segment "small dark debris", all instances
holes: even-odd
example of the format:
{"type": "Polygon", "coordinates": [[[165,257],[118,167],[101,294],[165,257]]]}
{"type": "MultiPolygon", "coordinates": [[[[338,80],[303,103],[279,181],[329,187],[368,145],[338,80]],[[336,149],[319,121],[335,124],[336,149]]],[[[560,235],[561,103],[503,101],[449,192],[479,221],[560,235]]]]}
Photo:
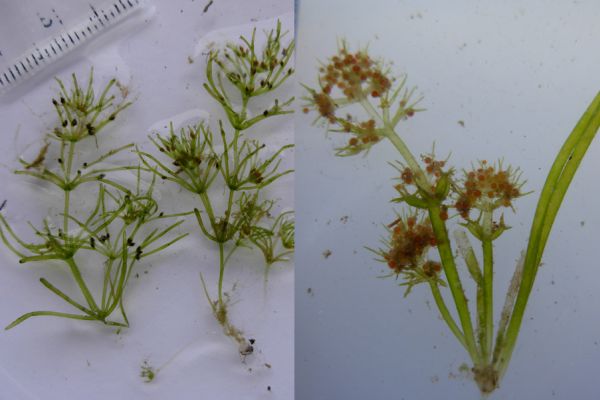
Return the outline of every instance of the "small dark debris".
{"type": "Polygon", "coordinates": [[[344,215],[346,216],[342,216],[340,219],[340,222],[346,224],[349,218],[349,216],[348,215],[344,215]]]}
{"type": "MultiPolygon", "coordinates": [[[[580,225],[582,228],[585,224],[585,221],[581,220],[583,221],[580,221],[580,225]]],[[[0,207],[0,211],[2,208],[3,207],[0,207]]]]}
{"type": "Polygon", "coordinates": [[[462,120],[460,120],[456,122],[462,127],[465,127],[465,122],[462,120]]]}
{"type": "Polygon", "coordinates": [[[253,354],[254,350],[253,346],[251,344],[247,343],[242,343],[239,348],[239,351],[240,355],[244,357],[253,354]]]}
{"type": "Polygon", "coordinates": [[[210,7],[213,3],[213,0],[210,0],[205,6],[203,10],[203,14],[207,12],[210,7]]]}
{"type": "Polygon", "coordinates": [[[329,258],[332,254],[332,251],[328,249],[326,249],[322,254],[325,259],[329,258]]]}
{"type": "Polygon", "coordinates": [[[270,369],[271,368],[272,368],[271,364],[267,363],[264,363],[264,365],[265,367],[270,369]]]}
{"type": "Polygon", "coordinates": [[[251,338],[250,337],[249,342],[252,346],[256,341],[255,339],[251,338]]]}
{"type": "Polygon", "coordinates": [[[270,393],[271,389],[271,386],[267,386],[267,389],[270,393]]]}

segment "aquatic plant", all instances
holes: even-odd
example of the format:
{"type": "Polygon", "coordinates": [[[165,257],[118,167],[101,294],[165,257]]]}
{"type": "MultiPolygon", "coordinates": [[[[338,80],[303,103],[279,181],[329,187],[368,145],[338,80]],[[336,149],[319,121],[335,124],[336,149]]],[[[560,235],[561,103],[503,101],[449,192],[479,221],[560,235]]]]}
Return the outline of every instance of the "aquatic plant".
{"type": "Polygon", "coordinates": [[[18,236],[4,215],[0,213],[0,236],[6,247],[18,257],[21,264],[59,262],[64,264],[79,289],[82,300],[61,290],[45,278],[39,279],[43,286],[81,312],[35,311],[24,314],[5,328],[9,330],[29,318],[37,316],[51,316],[90,321],[97,321],[110,326],[127,327],[129,323],[124,305],[124,294],[134,266],[143,259],[165,249],[186,235],[179,235],[165,242],[165,236],[184,221],[172,223],[164,228],[155,227],[157,221],[167,217],[161,212],[153,196],[154,179],[147,185],[142,184],[143,169],[139,166],[106,164],[107,160],[119,153],[133,148],[134,144],[127,144],[100,154],[90,154],[77,148],[84,141],[98,141],[99,136],[131,103],[124,100],[118,103],[111,91],[117,82],[113,78],[97,95],[92,70],[86,85],[82,86],[73,73],[70,88],[56,78],[61,92],[51,101],[58,118],[57,126],[45,137],[45,143],[32,161],[20,159],[23,168],[14,172],[19,176],[31,178],[51,185],[62,191],[64,202],[59,221],[55,224],[49,215],[37,229],[31,225],[38,240],[30,242],[18,236]],[[73,209],[74,202],[94,205],[88,209],[73,209]],[[96,282],[90,276],[102,270],[102,282],[96,282]],[[132,189],[125,183],[134,173],[136,183],[132,189]],[[120,321],[109,318],[117,308],[122,316],[120,321]],[[89,201],[89,192],[96,188],[95,201],[89,201]],[[94,289],[100,287],[100,296],[93,296],[94,289]]]}
{"type": "Polygon", "coordinates": [[[526,250],[513,275],[497,326],[494,320],[494,242],[509,229],[504,220],[503,209],[512,208],[515,201],[525,194],[520,169],[505,165],[502,161],[492,162],[481,160],[461,173],[448,166],[448,159],[437,159],[433,153],[416,157],[396,131],[398,124],[423,110],[418,108],[420,98],[415,98],[413,89],[407,88],[406,77],[395,79],[382,61],[374,60],[365,49],[353,52],[342,42],[337,53],[319,67],[317,88],[305,87],[307,91],[304,113],[317,112],[317,121],[325,122],[329,131],[346,135],[347,141],[335,150],[338,157],[365,154],[377,143],[390,142],[403,159],[392,164],[398,172],[397,197],[392,201],[403,205],[405,210],[390,224],[382,247],[371,250],[390,267],[390,276],[401,279],[407,296],[416,284],[428,285],[443,320],[471,358],[473,376],[481,392],[487,394],[495,390],[506,371],[516,343],[525,310],[551,229],[569,185],[600,125],[600,92],[594,99],[560,149],[543,186],[532,223],[526,250]],[[455,257],[455,246],[476,288],[475,301],[469,303],[457,266],[460,260],[455,257]],[[481,257],[477,256],[465,231],[458,229],[452,241],[448,233],[451,219],[459,222],[481,248],[481,257]],[[458,316],[457,322],[446,304],[441,290],[448,287],[458,316]]]}
{"type": "Polygon", "coordinates": [[[219,253],[219,276],[217,284],[217,298],[213,300],[201,273],[202,285],[215,317],[222,326],[225,334],[238,342],[241,355],[248,355],[252,350],[252,346],[239,329],[230,322],[228,315],[228,299],[223,289],[225,271],[231,256],[241,247],[256,248],[262,253],[267,268],[274,263],[287,260],[294,247],[293,235],[294,227],[292,211],[285,211],[275,218],[271,215],[275,202],[264,197],[265,190],[283,176],[290,174],[292,170],[280,171],[281,155],[294,145],[284,145],[272,153],[265,143],[247,136],[245,131],[269,118],[292,113],[290,106],[295,98],[282,101],[275,99],[269,107],[254,115],[250,111],[250,103],[256,98],[276,91],[295,72],[289,65],[293,55],[294,43],[282,44],[285,35],[278,21],[276,28],[266,33],[266,42],[262,50],[256,48],[254,30],[250,38],[240,36],[240,43],[228,43],[223,50],[211,50],[207,57],[205,90],[224,110],[230,126],[230,130],[219,120],[216,136],[207,120],[177,130],[171,125],[167,134],[149,137],[163,157],[159,157],[147,152],[139,151],[143,164],[161,179],[172,182],[196,196],[199,203],[194,213],[200,231],[206,239],[215,243],[219,253]]]}

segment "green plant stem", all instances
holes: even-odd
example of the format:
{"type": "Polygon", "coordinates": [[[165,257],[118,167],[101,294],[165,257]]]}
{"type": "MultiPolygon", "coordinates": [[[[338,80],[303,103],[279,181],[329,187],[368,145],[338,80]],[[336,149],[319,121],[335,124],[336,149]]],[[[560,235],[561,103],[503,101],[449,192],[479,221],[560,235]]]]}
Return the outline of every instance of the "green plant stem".
{"type": "Polygon", "coordinates": [[[218,294],[218,298],[219,304],[223,309],[225,306],[225,304],[223,300],[222,292],[224,273],[225,268],[224,247],[224,243],[220,242],[218,243],[219,247],[219,267],[218,294]]]}
{"type": "Polygon", "coordinates": [[[492,215],[492,211],[483,211],[483,224],[484,236],[482,240],[483,264],[483,304],[484,310],[483,315],[484,319],[483,323],[484,331],[482,337],[483,341],[482,346],[482,358],[484,362],[491,362],[494,329],[493,314],[493,261],[493,245],[491,237],[493,226],[492,215]]]}
{"type": "MultiPolygon", "coordinates": [[[[467,301],[464,292],[456,266],[445,223],[440,217],[441,209],[439,205],[432,202],[428,207],[429,216],[431,221],[437,244],[438,251],[451,292],[454,300],[461,324],[464,336],[465,346],[474,363],[479,365],[480,361],[480,356],[477,349],[472,323],[467,301]]],[[[404,142],[392,129],[388,127],[389,124],[384,121],[385,128],[385,135],[399,152],[409,166],[416,174],[421,187],[428,187],[429,184],[424,173],[414,157],[404,142]]],[[[377,112],[367,100],[360,103],[370,115],[381,120],[377,112]]]]}
{"type": "Polygon", "coordinates": [[[66,237],[67,237],[69,229],[69,223],[68,225],[70,206],[70,191],[65,191],[64,194],[64,204],[63,211],[64,215],[63,220],[63,232],[65,236],[66,237]]]}
{"type": "MultiPolygon", "coordinates": [[[[73,162],[75,147],[75,142],[70,142],[69,147],[68,154],[66,162],[66,168],[64,178],[65,184],[69,186],[71,179],[71,171],[73,162]]],[[[64,200],[63,223],[63,231],[66,237],[68,233],[69,226],[68,226],[70,202],[70,188],[64,191],[64,200]]]]}
{"type": "Polygon", "coordinates": [[[429,189],[429,183],[424,172],[404,142],[396,133],[393,126],[389,120],[388,113],[384,113],[382,117],[369,101],[365,98],[359,102],[367,113],[374,119],[382,123],[384,127],[383,129],[383,133],[387,139],[391,142],[401,155],[410,168],[416,176],[419,187],[429,189]]]}
{"type": "Polygon", "coordinates": [[[440,218],[441,208],[437,205],[430,205],[428,210],[432,226],[436,239],[436,243],[440,257],[444,270],[456,307],[462,327],[466,344],[466,348],[475,365],[479,365],[481,361],[477,348],[468,305],[456,266],[447,231],[444,220],[440,218]]]}
{"type": "Polygon", "coordinates": [[[387,139],[392,143],[402,156],[408,165],[411,170],[415,172],[415,173],[421,180],[426,179],[423,171],[414,157],[402,139],[393,131],[389,131],[386,135],[387,139]]]}
{"type": "Polygon", "coordinates": [[[450,329],[457,339],[468,352],[468,347],[463,334],[460,329],[455,322],[446,306],[443,298],[441,294],[437,283],[432,281],[429,282],[431,291],[439,311],[442,317],[450,329]]]}
{"type": "Polygon", "coordinates": [[[28,319],[35,316],[50,316],[81,320],[96,321],[98,318],[91,316],[85,316],[74,314],[50,311],[35,311],[37,312],[32,312],[25,314],[18,318],[10,324],[4,328],[5,330],[9,330],[13,328],[28,319]]]}
{"type": "Polygon", "coordinates": [[[99,309],[81,274],[80,270],[75,262],[72,257],[64,260],[69,266],[71,272],[87,302],[92,311],[98,313],[99,309]]]}
{"type": "Polygon", "coordinates": [[[216,220],[213,209],[211,204],[210,199],[207,193],[203,192],[204,193],[199,193],[200,198],[209,218],[211,225],[213,228],[213,233],[214,233],[216,237],[218,237],[218,233],[216,229],[216,220]]]}
{"type": "Polygon", "coordinates": [[[588,148],[600,127],[600,91],[580,119],[557,155],[548,175],[540,196],[532,224],[524,265],[522,279],[503,343],[503,348],[497,349],[498,353],[497,368],[500,378],[504,375],[514,349],[530,293],[532,289],[545,245],[555,218],[572,179],[588,148]]]}
{"type": "MultiPolygon", "coordinates": [[[[430,218],[436,239],[439,254],[444,270],[456,307],[462,327],[464,340],[464,345],[475,364],[480,364],[480,357],[477,348],[471,318],[467,302],[458,273],[454,259],[445,223],[440,217],[441,210],[438,204],[430,203],[428,210],[430,218]]],[[[360,103],[366,111],[374,118],[384,123],[384,135],[394,146],[405,160],[411,170],[415,173],[417,181],[419,187],[428,189],[430,185],[423,171],[414,157],[402,139],[397,135],[388,121],[384,120],[368,101],[365,100],[360,103]]]]}

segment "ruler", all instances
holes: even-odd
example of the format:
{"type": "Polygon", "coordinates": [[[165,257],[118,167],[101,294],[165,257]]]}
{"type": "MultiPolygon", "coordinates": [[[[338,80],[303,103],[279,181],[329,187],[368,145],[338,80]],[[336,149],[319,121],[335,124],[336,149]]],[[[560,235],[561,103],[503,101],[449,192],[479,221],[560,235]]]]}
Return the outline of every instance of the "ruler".
{"type": "Polygon", "coordinates": [[[66,0],[58,1],[36,0],[18,0],[0,4],[0,42],[0,95],[5,93],[22,82],[27,80],[52,63],[103,33],[110,27],[123,20],[137,10],[145,6],[145,0],[124,0],[96,1],[66,0]]]}

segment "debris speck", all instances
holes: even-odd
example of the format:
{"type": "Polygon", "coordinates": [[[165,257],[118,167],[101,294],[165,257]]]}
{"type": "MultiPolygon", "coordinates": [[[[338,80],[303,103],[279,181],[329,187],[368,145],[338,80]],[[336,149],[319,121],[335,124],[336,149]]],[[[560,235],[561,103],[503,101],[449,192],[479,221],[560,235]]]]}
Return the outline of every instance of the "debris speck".
{"type": "Polygon", "coordinates": [[[115,83],[116,87],[119,89],[121,96],[123,99],[127,98],[130,92],[130,88],[126,85],[122,83],[118,80],[116,80],[115,83]]]}
{"type": "Polygon", "coordinates": [[[332,254],[332,251],[328,249],[326,249],[322,254],[325,259],[329,258],[332,254]]]}
{"type": "Polygon", "coordinates": [[[192,64],[194,63],[194,59],[192,58],[193,57],[188,55],[187,60],[188,64],[192,64]]]}
{"type": "Polygon", "coordinates": [[[203,10],[203,14],[207,12],[210,7],[213,3],[213,0],[210,0],[205,6],[203,10]]]}
{"type": "Polygon", "coordinates": [[[456,122],[462,127],[465,127],[465,122],[462,120],[460,120],[456,122]]]}
{"type": "Polygon", "coordinates": [[[147,360],[144,360],[143,364],[142,362],[141,368],[140,377],[143,378],[146,383],[149,383],[153,381],[156,375],[156,372],[154,368],[149,364],[147,360]]]}
{"type": "Polygon", "coordinates": [[[347,222],[349,218],[349,216],[348,215],[344,215],[346,216],[342,216],[340,219],[340,222],[344,224],[347,223],[347,222]]]}
{"type": "Polygon", "coordinates": [[[254,351],[254,349],[251,343],[241,343],[239,348],[239,352],[241,356],[245,358],[246,356],[251,355],[254,351]]]}
{"type": "Polygon", "coordinates": [[[271,369],[272,368],[271,364],[267,363],[264,363],[264,366],[267,368],[271,369]]]}

